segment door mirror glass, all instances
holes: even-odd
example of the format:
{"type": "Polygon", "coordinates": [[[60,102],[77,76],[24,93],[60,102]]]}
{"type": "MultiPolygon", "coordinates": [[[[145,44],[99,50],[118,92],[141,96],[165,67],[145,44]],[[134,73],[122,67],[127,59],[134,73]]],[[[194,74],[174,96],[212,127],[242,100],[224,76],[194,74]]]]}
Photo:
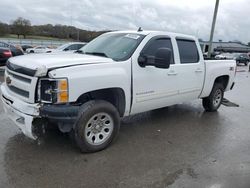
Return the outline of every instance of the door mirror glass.
{"type": "Polygon", "coordinates": [[[169,68],[172,54],[172,50],[168,48],[160,48],[156,51],[155,58],[155,67],[160,68],[168,69],[169,68]]]}
{"type": "Polygon", "coordinates": [[[168,69],[170,66],[171,59],[172,57],[172,50],[168,48],[158,48],[155,54],[155,56],[150,56],[142,54],[139,56],[138,60],[138,64],[142,67],[150,66],[154,66],[158,68],[168,69]]]}
{"type": "Polygon", "coordinates": [[[64,51],[69,51],[69,49],[67,48],[65,48],[64,51]]]}

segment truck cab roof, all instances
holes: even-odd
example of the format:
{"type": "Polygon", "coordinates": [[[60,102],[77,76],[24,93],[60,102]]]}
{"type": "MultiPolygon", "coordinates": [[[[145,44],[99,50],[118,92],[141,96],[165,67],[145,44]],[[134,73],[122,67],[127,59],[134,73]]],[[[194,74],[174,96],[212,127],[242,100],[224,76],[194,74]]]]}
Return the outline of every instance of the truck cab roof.
{"type": "Polygon", "coordinates": [[[187,39],[196,40],[196,37],[191,35],[189,35],[178,33],[172,32],[162,31],[146,30],[140,31],[130,30],[126,30],[124,31],[118,31],[108,32],[111,33],[130,33],[135,34],[146,35],[144,36],[149,35],[166,35],[170,37],[175,37],[187,39]]]}

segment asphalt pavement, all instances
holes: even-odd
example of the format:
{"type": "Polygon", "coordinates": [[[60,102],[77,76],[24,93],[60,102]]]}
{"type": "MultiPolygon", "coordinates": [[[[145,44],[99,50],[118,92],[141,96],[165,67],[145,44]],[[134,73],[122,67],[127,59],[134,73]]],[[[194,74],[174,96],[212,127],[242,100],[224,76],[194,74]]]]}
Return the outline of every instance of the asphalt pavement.
{"type": "Polygon", "coordinates": [[[149,187],[156,188],[177,188],[181,187],[190,188],[250,188],[250,182],[250,82],[250,73],[246,71],[246,67],[240,67],[237,75],[235,88],[224,95],[227,99],[239,105],[239,107],[232,107],[222,106],[217,113],[205,113],[199,100],[177,105],[136,115],[123,119],[118,139],[106,150],[92,154],[81,154],[77,148],[72,144],[68,136],[52,130],[42,142],[38,143],[26,138],[5,116],[0,103],[0,187],[16,187],[20,188],[39,187],[55,187],[118,188],[145,188],[149,187]]]}

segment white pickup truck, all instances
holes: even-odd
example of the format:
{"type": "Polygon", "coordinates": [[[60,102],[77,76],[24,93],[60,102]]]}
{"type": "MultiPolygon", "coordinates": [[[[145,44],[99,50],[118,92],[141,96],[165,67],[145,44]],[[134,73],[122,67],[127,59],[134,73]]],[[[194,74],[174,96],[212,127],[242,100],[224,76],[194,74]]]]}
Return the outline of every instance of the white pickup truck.
{"type": "Polygon", "coordinates": [[[235,60],[204,60],[198,41],[195,37],[181,34],[151,31],[120,31],[107,33],[100,36],[75,53],[43,54],[22,56],[9,59],[5,73],[5,82],[1,86],[1,97],[5,111],[26,136],[36,139],[48,125],[56,125],[63,132],[69,132],[82,152],[94,152],[106,148],[118,134],[120,125],[120,117],[127,116],[196,99],[202,99],[205,111],[215,111],[219,108],[223,98],[224,92],[233,88],[236,68],[235,60]]]}

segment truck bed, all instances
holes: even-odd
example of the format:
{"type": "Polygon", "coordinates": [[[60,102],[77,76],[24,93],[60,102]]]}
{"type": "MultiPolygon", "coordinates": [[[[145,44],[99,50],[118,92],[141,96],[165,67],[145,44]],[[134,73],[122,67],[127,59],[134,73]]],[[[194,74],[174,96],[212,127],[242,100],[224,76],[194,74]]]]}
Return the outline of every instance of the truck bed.
{"type": "Polygon", "coordinates": [[[202,92],[200,96],[200,98],[202,98],[207,97],[210,93],[212,89],[213,85],[215,81],[214,78],[217,78],[219,75],[220,77],[222,72],[225,77],[228,77],[228,81],[227,86],[225,89],[225,91],[231,90],[230,89],[233,83],[235,72],[236,74],[236,64],[235,60],[205,60],[205,70],[204,84],[202,92]]]}

